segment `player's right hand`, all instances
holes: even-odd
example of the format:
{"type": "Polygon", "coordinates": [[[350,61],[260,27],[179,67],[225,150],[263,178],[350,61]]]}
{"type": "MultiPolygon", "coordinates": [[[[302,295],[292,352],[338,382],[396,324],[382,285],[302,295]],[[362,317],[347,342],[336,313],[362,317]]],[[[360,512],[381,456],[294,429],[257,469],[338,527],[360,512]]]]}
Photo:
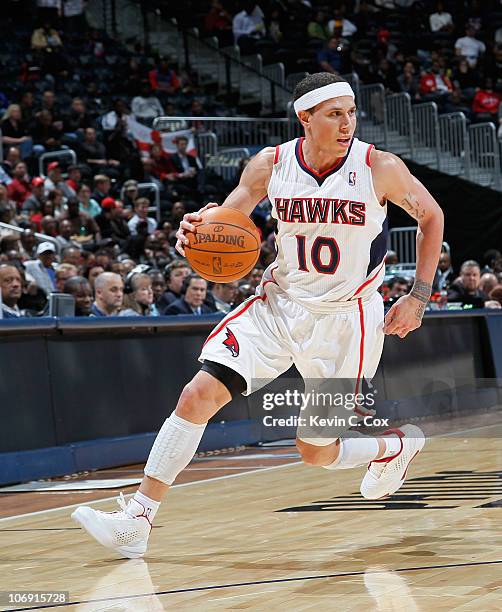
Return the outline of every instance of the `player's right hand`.
{"type": "Polygon", "coordinates": [[[184,246],[189,243],[188,239],[185,234],[188,232],[194,232],[195,226],[191,223],[199,221],[202,219],[201,214],[208,209],[219,206],[218,203],[212,202],[207,204],[197,212],[193,213],[186,213],[180,223],[179,229],[176,233],[177,242],[176,243],[175,248],[184,258],[185,256],[184,246]]]}

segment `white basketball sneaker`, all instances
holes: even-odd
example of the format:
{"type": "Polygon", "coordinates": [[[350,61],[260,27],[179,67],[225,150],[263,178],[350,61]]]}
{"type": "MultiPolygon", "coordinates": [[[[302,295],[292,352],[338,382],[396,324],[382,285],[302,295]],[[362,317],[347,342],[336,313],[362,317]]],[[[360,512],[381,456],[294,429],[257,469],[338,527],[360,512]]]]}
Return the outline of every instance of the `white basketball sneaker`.
{"type": "Polygon", "coordinates": [[[367,499],[380,499],[396,492],[403,484],[409,464],[425,445],[425,438],[421,428],[409,424],[396,429],[389,430],[382,435],[396,434],[399,438],[401,445],[399,452],[392,456],[372,461],[369,465],[361,484],[360,491],[363,497],[367,499]]]}
{"type": "Polygon", "coordinates": [[[140,514],[136,514],[136,510],[141,511],[142,505],[133,499],[134,507],[126,502],[121,492],[117,502],[122,510],[114,512],[104,512],[85,506],[80,506],[72,513],[71,518],[78,523],[96,540],[102,545],[115,551],[126,558],[137,558],[143,556],[146,551],[148,540],[152,526],[144,511],[140,514]]]}

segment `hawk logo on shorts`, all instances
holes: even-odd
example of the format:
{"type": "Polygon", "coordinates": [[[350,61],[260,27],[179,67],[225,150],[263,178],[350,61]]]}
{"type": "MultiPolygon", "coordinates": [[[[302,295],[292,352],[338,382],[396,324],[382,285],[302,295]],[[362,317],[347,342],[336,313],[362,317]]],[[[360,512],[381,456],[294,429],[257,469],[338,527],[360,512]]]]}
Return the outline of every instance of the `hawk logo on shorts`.
{"type": "Polygon", "coordinates": [[[348,182],[350,186],[355,186],[356,184],[356,172],[354,171],[350,172],[349,171],[348,182]]]}
{"type": "Polygon", "coordinates": [[[233,357],[238,357],[239,353],[239,346],[238,342],[233,333],[227,326],[225,330],[227,336],[225,340],[223,341],[223,345],[230,351],[233,357]]]}

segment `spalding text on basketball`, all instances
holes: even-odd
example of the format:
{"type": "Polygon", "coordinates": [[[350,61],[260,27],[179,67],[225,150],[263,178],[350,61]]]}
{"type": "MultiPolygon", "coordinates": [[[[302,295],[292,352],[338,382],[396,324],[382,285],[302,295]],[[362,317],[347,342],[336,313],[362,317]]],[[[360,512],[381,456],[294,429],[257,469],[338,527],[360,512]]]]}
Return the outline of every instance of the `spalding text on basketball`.
{"type": "Polygon", "coordinates": [[[205,243],[222,243],[230,245],[234,245],[239,247],[243,249],[245,248],[245,236],[228,235],[211,233],[201,233],[197,232],[195,235],[194,245],[205,243]]]}

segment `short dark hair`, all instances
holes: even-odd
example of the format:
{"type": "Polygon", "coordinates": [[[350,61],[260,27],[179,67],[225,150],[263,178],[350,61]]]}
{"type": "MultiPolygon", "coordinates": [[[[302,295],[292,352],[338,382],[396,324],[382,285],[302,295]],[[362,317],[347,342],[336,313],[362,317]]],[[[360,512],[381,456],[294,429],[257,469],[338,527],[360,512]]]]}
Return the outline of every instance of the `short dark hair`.
{"type": "Polygon", "coordinates": [[[189,287],[192,280],[204,280],[207,284],[207,281],[197,274],[193,273],[192,273],[188,275],[187,275],[183,281],[183,283],[181,291],[182,295],[185,295],[187,290],[189,287]]]}
{"type": "Polygon", "coordinates": [[[65,294],[66,293],[73,294],[73,292],[77,292],[81,286],[90,287],[89,281],[85,278],[80,276],[75,276],[70,278],[65,281],[63,290],[65,294]]]}
{"type": "Polygon", "coordinates": [[[338,75],[326,72],[320,72],[318,73],[310,74],[305,77],[295,86],[293,94],[293,100],[295,101],[307,93],[330,84],[341,82],[345,82],[347,81],[338,75]]]}
{"type": "Polygon", "coordinates": [[[397,284],[404,284],[409,285],[409,284],[408,280],[404,277],[398,276],[391,278],[388,284],[389,289],[391,289],[397,284]]]}

